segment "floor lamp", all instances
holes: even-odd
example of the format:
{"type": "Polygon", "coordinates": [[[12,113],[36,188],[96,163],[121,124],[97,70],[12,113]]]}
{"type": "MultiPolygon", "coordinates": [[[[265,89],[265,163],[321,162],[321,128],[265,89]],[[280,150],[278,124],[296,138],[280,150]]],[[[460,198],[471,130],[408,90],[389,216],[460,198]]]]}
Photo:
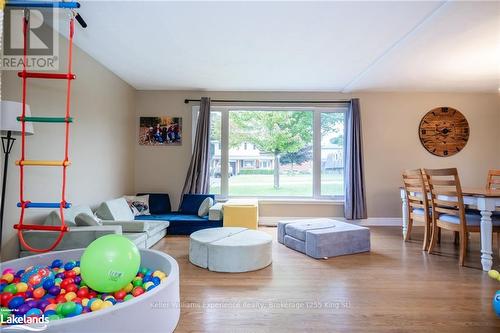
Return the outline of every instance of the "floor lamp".
{"type": "MultiPolygon", "coordinates": [[[[2,146],[4,157],[1,198],[0,219],[0,243],[2,242],[3,226],[7,178],[7,174],[9,163],[9,155],[16,139],[14,136],[20,136],[22,132],[21,126],[21,122],[16,119],[22,115],[22,103],[9,101],[1,101],[0,110],[0,127],[2,146]]],[[[25,125],[26,135],[31,135],[35,133],[31,122],[26,122],[25,125]]],[[[28,105],[26,105],[26,117],[30,117],[30,109],[28,105]]]]}

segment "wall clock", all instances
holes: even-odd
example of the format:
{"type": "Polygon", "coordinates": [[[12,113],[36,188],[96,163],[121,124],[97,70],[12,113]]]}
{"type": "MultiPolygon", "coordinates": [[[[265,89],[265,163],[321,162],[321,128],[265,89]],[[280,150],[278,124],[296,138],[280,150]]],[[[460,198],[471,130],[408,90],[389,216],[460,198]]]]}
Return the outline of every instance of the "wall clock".
{"type": "Polygon", "coordinates": [[[420,140],[425,149],[436,156],[444,157],[451,156],[461,151],[467,143],[469,137],[470,129],[467,120],[462,113],[455,109],[450,107],[440,107],[432,109],[422,119],[419,126],[419,134],[420,140]]]}

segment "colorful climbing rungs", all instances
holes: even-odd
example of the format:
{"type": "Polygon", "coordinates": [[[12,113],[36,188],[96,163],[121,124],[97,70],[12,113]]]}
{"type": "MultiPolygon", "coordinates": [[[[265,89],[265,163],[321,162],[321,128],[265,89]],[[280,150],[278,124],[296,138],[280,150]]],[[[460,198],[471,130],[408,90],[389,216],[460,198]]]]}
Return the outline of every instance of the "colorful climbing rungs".
{"type": "MultiPolygon", "coordinates": [[[[61,204],[59,203],[52,203],[32,202],[26,202],[25,205],[26,208],[60,208],[61,204]]],[[[71,203],[65,203],[63,207],[64,208],[66,209],[71,207],[71,203]]],[[[19,201],[17,204],[17,207],[22,207],[22,205],[19,201]]]]}
{"type": "Polygon", "coordinates": [[[16,165],[27,166],[67,166],[71,164],[71,162],[69,161],[46,160],[18,160],[20,161],[16,161],[16,165]]]}
{"type": "Polygon", "coordinates": [[[61,117],[17,117],[18,122],[19,121],[31,122],[46,123],[72,123],[74,118],[70,117],[69,118],[61,117]]]}
{"type": "Polygon", "coordinates": [[[21,225],[19,224],[15,224],[13,229],[22,230],[35,230],[54,231],[68,231],[68,227],[64,225],[64,226],[56,226],[36,225],[30,225],[25,224],[21,225]]]}
{"type": "Polygon", "coordinates": [[[76,75],[72,73],[41,73],[33,72],[21,71],[23,72],[18,72],[18,77],[25,78],[31,78],[52,79],[59,79],[72,80],[76,79],[76,75]]]}
{"type": "Polygon", "coordinates": [[[44,2],[40,1],[7,1],[6,6],[9,7],[35,8],[64,8],[71,9],[80,8],[80,4],[77,2],[56,2],[48,1],[44,2]]]}

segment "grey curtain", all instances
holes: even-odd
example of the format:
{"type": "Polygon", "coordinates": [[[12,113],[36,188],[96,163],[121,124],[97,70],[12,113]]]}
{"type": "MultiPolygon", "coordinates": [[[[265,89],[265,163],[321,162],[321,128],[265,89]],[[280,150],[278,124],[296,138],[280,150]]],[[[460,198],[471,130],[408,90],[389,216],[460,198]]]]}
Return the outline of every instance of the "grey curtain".
{"type": "Polygon", "coordinates": [[[367,218],[364,177],[363,164],[363,157],[362,138],[359,99],[352,99],[346,117],[345,126],[345,142],[344,157],[345,161],[344,178],[344,195],[345,199],[344,206],[344,214],[347,219],[363,219],[367,218]]]}
{"type": "Polygon", "coordinates": [[[209,97],[202,97],[200,103],[200,107],[194,145],[193,153],[183,189],[182,194],[201,194],[208,193],[209,189],[209,154],[210,116],[210,109],[211,101],[209,97]]]}

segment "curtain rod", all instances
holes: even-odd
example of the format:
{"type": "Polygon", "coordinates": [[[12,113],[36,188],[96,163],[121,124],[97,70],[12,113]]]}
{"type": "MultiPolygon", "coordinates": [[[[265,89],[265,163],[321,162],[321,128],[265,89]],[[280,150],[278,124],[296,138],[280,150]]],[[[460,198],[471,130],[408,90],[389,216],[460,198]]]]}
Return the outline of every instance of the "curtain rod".
{"type": "MultiPolygon", "coordinates": [[[[267,103],[288,104],[292,103],[297,104],[345,104],[350,103],[350,100],[223,100],[215,99],[210,102],[219,103],[267,103]]],[[[183,103],[187,104],[191,102],[200,102],[200,99],[185,99],[183,103]]]]}

